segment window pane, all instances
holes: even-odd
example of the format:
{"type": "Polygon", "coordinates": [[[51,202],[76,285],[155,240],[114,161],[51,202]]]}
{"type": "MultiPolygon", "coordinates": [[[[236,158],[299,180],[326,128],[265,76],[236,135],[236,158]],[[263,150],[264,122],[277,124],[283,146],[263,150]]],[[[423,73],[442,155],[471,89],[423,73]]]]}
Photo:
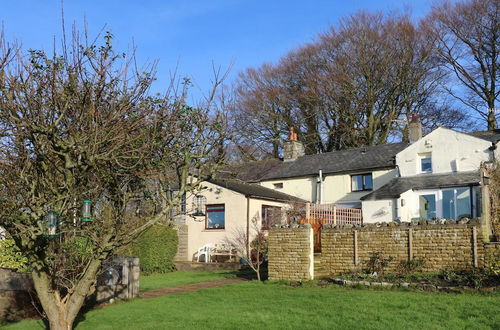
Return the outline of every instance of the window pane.
{"type": "Polygon", "coordinates": [[[362,176],[363,175],[354,175],[350,178],[352,178],[352,191],[358,191],[363,189],[362,176]]]}
{"type": "Polygon", "coordinates": [[[224,229],[225,227],[225,212],[224,205],[207,205],[206,210],[207,208],[207,228],[212,229],[224,229]]]}
{"type": "Polygon", "coordinates": [[[443,193],[443,218],[455,220],[456,219],[455,208],[455,203],[454,190],[444,190],[443,193]]]}
{"type": "Polygon", "coordinates": [[[426,157],[421,159],[421,171],[424,172],[432,172],[432,166],[431,159],[430,157],[426,157]]]}
{"type": "Polygon", "coordinates": [[[281,208],[279,207],[264,205],[262,205],[261,219],[262,221],[262,229],[267,230],[271,226],[274,224],[280,224],[281,222],[281,208]]]}
{"type": "Polygon", "coordinates": [[[470,192],[469,188],[458,188],[460,189],[456,189],[457,195],[456,199],[457,219],[461,219],[460,218],[465,216],[470,218],[472,216],[471,213],[470,196],[470,192]]]}
{"type": "Polygon", "coordinates": [[[372,174],[367,174],[369,175],[364,175],[364,189],[367,190],[371,190],[373,189],[372,174]]]}

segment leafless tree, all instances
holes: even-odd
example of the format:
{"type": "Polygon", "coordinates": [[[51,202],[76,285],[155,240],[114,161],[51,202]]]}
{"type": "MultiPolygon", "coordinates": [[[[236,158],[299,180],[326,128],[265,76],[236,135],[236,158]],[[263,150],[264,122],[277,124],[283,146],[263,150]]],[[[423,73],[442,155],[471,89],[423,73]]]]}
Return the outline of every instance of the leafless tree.
{"type": "Polygon", "coordinates": [[[448,107],[449,103],[440,101],[443,97],[442,82],[445,77],[439,65],[433,49],[433,42],[422,32],[422,28],[411,21],[409,15],[360,12],[342,19],[336,27],[332,27],[314,41],[286,54],[277,64],[267,64],[255,69],[247,69],[237,82],[238,95],[234,109],[238,133],[258,145],[272,149],[271,155],[277,157],[289,126],[295,126],[308,154],[318,153],[347,148],[387,143],[395,135],[406,137],[404,127],[397,124],[409,119],[413,112],[424,114],[430,118],[424,122],[432,127],[436,125],[458,127],[464,118],[462,111],[448,107]]]}
{"type": "MultiPolygon", "coordinates": [[[[25,51],[0,39],[0,222],[29,261],[36,291],[51,329],[70,329],[85,300],[94,290],[97,275],[103,262],[115,249],[128,243],[149,227],[166,219],[180,203],[184,195],[196,190],[201,182],[214,171],[217,164],[217,148],[224,137],[224,118],[219,118],[214,109],[213,97],[209,97],[199,108],[186,104],[189,83],[173,83],[163,96],[148,96],[148,90],[154,79],[154,65],[137,67],[132,51],[129,55],[114,51],[112,44],[113,36],[107,32],[100,44],[74,31],[68,45],[64,42],[61,52],[47,53],[41,50],[25,51]],[[83,200],[92,200],[92,214],[84,220],[80,210],[83,200]]],[[[216,79],[215,88],[221,83],[216,79]]]]}
{"type": "Polygon", "coordinates": [[[447,84],[447,89],[451,95],[476,112],[480,117],[486,121],[488,130],[496,129],[497,125],[495,114],[495,107],[499,100],[500,86],[500,2],[496,0],[470,0],[454,3],[447,1],[435,6],[425,23],[428,38],[434,42],[436,52],[443,66],[456,80],[451,83],[447,84]]]}

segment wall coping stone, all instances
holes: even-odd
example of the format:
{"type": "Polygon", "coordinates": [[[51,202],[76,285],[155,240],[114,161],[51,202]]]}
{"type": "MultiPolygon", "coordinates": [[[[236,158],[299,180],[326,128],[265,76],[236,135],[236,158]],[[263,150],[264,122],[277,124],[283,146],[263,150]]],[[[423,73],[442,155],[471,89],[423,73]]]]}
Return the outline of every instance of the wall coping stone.
{"type": "Polygon", "coordinates": [[[275,225],[271,226],[271,229],[310,229],[311,227],[312,226],[308,223],[304,224],[291,224],[279,225],[275,225]]]}
{"type": "Polygon", "coordinates": [[[369,228],[373,229],[380,228],[387,228],[385,227],[395,228],[399,227],[406,228],[415,226],[425,228],[470,228],[481,225],[477,219],[467,219],[467,221],[461,220],[457,221],[451,220],[444,220],[446,221],[438,220],[406,222],[389,222],[381,223],[383,222],[373,223],[365,223],[360,225],[342,224],[327,224],[323,225],[322,229],[364,229],[369,228]]]}

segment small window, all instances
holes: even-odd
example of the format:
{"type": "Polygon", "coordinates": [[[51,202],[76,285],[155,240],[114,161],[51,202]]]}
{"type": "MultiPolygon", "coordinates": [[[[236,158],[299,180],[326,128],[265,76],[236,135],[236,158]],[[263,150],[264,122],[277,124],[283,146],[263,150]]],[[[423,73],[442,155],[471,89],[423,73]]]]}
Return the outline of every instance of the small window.
{"type": "Polygon", "coordinates": [[[372,174],[371,173],[367,174],[351,175],[351,191],[355,192],[356,191],[364,191],[371,190],[373,189],[373,185],[372,174]]]}
{"type": "Polygon", "coordinates": [[[262,205],[261,217],[262,223],[262,230],[267,230],[274,224],[275,224],[281,223],[281,208],[279,207],[266,205],[262,205]]]}
{"type": "Polygon", "coordinates": [[[275,183],[273,184],[275,189],[282,189],[283,187],[283,183],[281,182],[279,183],[275,183]]]}
{"type": "Polygon", "coordinates": [[[430,153],[427,153],[423,154],[419,154],[420,162],[420,172],[423,173],[431,173],[432,171],[432,160],[431,155],[430,153]]]}
{"type": "Polygon", "coordinates": [[[224,229],[225,227],[225,205],[223,204],[212,204],[206,206],[206,229],[224,229]]]}

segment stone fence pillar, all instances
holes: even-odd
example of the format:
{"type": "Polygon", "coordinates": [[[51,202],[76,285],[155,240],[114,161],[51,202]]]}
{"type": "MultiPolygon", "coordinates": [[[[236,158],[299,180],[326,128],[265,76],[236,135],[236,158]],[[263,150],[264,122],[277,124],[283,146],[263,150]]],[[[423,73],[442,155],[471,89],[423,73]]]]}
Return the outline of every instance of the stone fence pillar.
{"type": "Polygon", "coordinates": [[[268,256],[269,262],[268,268],[270,280],[284,280],[291,281],[310,280],[314,279],[314,258],[313,235],[313,230],[309,224],[294,228],[290,228],[286,226],[278,228],[273,228],[269,230],[269,252],[268,256]]]}

